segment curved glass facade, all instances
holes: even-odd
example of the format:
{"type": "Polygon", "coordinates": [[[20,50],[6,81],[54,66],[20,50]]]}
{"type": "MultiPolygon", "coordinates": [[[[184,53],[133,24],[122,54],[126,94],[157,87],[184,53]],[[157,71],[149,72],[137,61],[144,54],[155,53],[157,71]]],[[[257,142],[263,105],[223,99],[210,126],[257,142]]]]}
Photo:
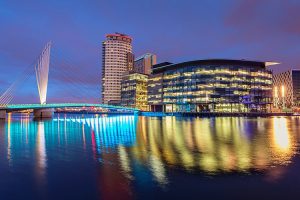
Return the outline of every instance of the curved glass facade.
{"type": "MultiPolygon", "coordinates": [[[[265,112],[271,108],[272,100],[272,72],[265,67],[262,62],[244,61],[235,61],[231,62],[226,60],[223,64],[219,59],[217,63],[212,60],[211,65],[207,60],[204,64],[203,61],[194,61],[161,67],[153,70],[153,77],[158,77],[157,74],[161,74],[162,80],[161,101],[160,105],[153,102],[149,101],[150,107],[153,111],[155,107],[161,106],[163,111],[168,112],[258,112],[265,112]]],[[[148,87],[149,93],[153,94],[152,87],[148,87]]],[[[150,82],[152,77],[150,77],[150,82]]]]}

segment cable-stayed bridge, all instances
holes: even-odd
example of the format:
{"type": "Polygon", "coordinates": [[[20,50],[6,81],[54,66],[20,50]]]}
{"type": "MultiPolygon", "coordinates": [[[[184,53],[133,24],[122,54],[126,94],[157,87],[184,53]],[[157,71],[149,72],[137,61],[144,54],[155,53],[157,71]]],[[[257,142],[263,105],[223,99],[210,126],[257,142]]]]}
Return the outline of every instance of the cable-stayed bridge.
{"type": "MultiPolygon", "coordinates": [[[[126,107],[103,104],[92,102],[85,98],[88,97],[86,90],[88,89],[84,88],[77,93],[82,94],[82,97],[77,95],[78,102],[61,102],[47,103],[47,99],[49,76],[50,63],[51,51],[51,42],[48,42],[42,52],[39,56],[34,64],[26,68],[23,72],[3,93],[0,97],[0,118],[6,118],[6,112],[26,110],[30,109],[34,111],[34,117],[51,117],[53,109],[58,108],[85,107],[92,107],[101,108],[105,109],[109,111],[133,112],[137,112],[138,109],[126,107]],[[36,83],[35,87],[31,86],[31,88],[37,87],[39,102],[36,103],[24,104],[17,103],[19,104],[12,103],[21,86],[32,76],[34,76],[36,83]]],[[[70,75],[76,73],[76,70],[72,69],[72,66],[65,64],[59,70],[60,74],[69,84],[72,91],[77,91],[78,87],[72,81],[70,75]],[[64,69],[67,73],[62,73],[64,69]]],[[[84,80],[82,80],[81,74],[74,74],[78,77],[77,84],[85,85],[84,80]]]]}

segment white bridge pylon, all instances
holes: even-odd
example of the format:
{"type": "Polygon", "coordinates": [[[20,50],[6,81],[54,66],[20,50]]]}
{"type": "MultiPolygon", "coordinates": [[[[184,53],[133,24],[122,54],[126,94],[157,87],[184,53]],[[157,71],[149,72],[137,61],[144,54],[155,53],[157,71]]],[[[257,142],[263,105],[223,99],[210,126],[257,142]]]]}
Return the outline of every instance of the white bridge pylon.
{"type": "Polygon", "coordinates": [[[37,62],[36,66],[35,64],[35,69],[37,84],[39,95],[40,100],[40,104],[46,104],[47,93],[48,79],[49,70],[50,58],[51,42],[48,42],[45,47],[38,59],[37,62]]]}

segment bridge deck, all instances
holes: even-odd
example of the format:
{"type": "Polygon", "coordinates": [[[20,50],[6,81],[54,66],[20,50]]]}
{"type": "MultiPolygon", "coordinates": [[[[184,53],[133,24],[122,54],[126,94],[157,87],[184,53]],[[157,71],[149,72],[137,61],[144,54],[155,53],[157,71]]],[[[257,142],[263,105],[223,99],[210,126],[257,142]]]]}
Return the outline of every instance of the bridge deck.
{"type": "Polygon", "coordinates": [[[53,108],[61,108],[80,107],[96,107],[108,109],[122,110],[131,111],[139,111],[138,109],[134,108],[120,106],[116,106],[104,104],[98,104],[80,103],[53,103],[51,104],[11,104],[0,107],[0,110],[19,110],[34,109],[53,108]]]}

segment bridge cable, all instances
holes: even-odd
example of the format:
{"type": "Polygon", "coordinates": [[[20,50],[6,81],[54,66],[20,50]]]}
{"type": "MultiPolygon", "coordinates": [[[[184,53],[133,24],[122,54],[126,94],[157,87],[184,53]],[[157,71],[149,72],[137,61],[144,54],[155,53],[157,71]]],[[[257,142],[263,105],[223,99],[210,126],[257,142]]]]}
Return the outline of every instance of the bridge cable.
{"type": "MultiPolygon", "coordinates": [[[[53,68],[51,72],[58,72],[61,77],[68,82],[65,84],[69,85],[66,87],[70,88],[67,90],[78,91],[79,89],[79,84],[75,84],[74,82],[75,82],[71,77],[70,79],[70,74],[68,72],[64,73],[61,72],[63,72],[62,70],[58,71],[59,70],[53,70],[53,68]]],[[[76,93],[78,94],[82,93],[85,94],[85,97],[89,96],[89,94],[86,90],[82,90],[82,91],[76,93]]],[[[72,97],[74,97],[76,99],[81,98],[82,101],[82,96],[74,95],[74,92],[71,92],[72,97]]],[[[57,66],[55,63],[55,62],[53,63],[57,66]]]]}
{"type": "MultiPolygon", "coordinates": [[[[68,67],[72,69],[69,71],[73,72],[72,68],[73,69],[75,69],[71,66],[75,66],[78,68],[82,68],[81,66],[77,66],[76,65],[71,63],[67,56],[64,56],[64,59],[62,60],[66,66],[70,66],[68,67]]],[[[81,81],[86,89],[92,89],[88,87],[86,86],[88,85],[92,85],[90,84],[86,84],[84,80],[84,79],[79,78],[82,77],[82,76],[83,75],[79,76],[77,80],[80,81],[81,81]]],[[[89,76],[92,74],[88,74],[86,73],[90,71],[86,71],[85,75],[87,75],[84,77],[89,78],[93,76],[89,76]]],[[[57,53],[58,52],[59,55],[60,50],[58,49],[57,53]]],[[[97,87],[95,88],[99,89],[99,87],[97,87]]],[[[78,75],[77,73],[76,75],[78,75]]],[[[100,90],[96,90],[98,91],[100,90]]],[[[99,81],[100,83],[100,80],[99,81]]]]}
{"type": "Polygon", "coordinates": [[[0,97],[0,106],[5,106],[10,103],[13,99],[14,95],[14,93],[19,85],[23,83],[31,77],[33,73],[33,70],[32,65],[30,65],[23,71],[22,71],[16,79],[6,90],[0,97]]]}
{"type": "MultiPolygon", "coordinates": [[[[55,66],[59,65],[63,65],[64,66],[60,68],[59,73],[61,75],[66,79],[68,80],[68,85],[72,87],[75,91],[78,91],[80,88],[80,93],[77,94],[84,94],[84,99],[86,99],[91,95],[88,91],[92,89],[90,86],[89,88],[84,80],[84,79],[86,80],[90,77],[85,74],[84,75],[80,74],[73,72],[75,71],[73,66],[75,65],[71,64],[64,60],[61,60],[60,62],[55,60],[54,62],[56,62],[55,66]],[[76,77],[76,80],[72,79],[72,77],[76,77]]],[[[51,67],[51,68],[53,71],[58,72],[55,68],[51,67]]],[[[56,52],[53,52],[53,54],[58,55],[56,52]]],[[[94,99],[95,97],[91,98],[94,99]]]]}

